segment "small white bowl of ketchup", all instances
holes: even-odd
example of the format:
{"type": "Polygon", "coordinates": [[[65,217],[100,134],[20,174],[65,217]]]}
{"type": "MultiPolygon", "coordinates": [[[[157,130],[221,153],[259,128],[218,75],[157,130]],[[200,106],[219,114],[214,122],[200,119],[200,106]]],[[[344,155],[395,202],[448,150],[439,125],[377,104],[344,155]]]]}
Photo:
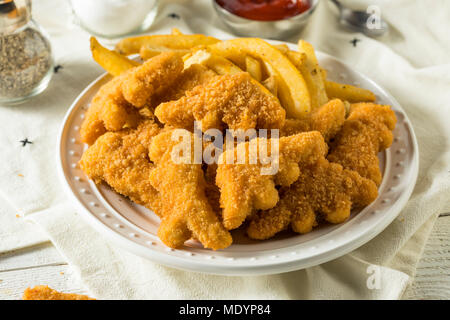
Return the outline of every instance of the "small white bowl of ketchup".
{"type": "Polygon", "coordinates": [[[300,32],[307,23],[320,0],[213,0],[214,7],[219,16],[224,22],[228,26],[238,35],[248,37],[257,37],[281,40],[300,32]]]}

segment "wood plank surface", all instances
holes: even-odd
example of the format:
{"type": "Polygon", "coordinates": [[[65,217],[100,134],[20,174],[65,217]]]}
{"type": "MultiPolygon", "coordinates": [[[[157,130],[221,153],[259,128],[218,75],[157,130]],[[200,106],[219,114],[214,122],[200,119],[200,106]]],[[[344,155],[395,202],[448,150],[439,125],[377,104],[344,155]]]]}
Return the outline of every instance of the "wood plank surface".
{"type": "Polygon", "coordinates": [[[428,240],[422,257],[418,265],[416,276],[413,283],[404,296],[405,299],[450,299],[450,217],[447,213],[439,217],[428,240]]]}

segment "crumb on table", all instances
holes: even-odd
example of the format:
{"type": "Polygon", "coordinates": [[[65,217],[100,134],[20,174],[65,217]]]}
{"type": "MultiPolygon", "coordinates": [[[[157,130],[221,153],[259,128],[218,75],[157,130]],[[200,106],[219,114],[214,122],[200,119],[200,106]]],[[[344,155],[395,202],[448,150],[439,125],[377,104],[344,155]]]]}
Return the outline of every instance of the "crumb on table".
{"type": "Polygon", "coordinates": [[[23,300],[97,300],[84,295],[74,294],[58,292],[45,285],[40,285],[33,288],[27,288],[24,292],[23,296],[23,300]]]}

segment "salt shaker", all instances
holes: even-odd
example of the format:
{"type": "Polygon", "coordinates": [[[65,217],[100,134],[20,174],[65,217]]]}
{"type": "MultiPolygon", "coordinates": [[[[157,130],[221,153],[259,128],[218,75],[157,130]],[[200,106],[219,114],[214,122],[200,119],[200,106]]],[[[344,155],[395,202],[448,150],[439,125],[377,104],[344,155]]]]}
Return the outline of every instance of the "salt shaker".
{"type": "Polygon", "coordinates": [[[75,17],[75,22],[91,34],[106,39],[113,39],[122,37],[127,35],[139,33],[149,28],[155,19],[157,11],[159,0],[69,0],[75,17]]]}
{"type": "Polygon", "coordinates": [[[18,103],[43,91],[48,85],[53,73],[53,60],[51,46],[47,35],[31,17],[31,0],[0,0],[0,104],[11,104],[18,103]]]}

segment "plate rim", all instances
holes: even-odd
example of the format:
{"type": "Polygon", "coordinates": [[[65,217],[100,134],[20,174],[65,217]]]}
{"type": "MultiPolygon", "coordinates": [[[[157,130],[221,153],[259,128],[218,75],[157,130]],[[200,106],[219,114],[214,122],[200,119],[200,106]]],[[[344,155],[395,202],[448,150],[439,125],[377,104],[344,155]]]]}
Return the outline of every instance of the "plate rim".
{"type": "MultiPolygon", "coordinates": [[[[298,270],[321,264],[338,258],[358,248],[371,240],[385,229],[398,215],[405,206],[413,191],[418,177],[419,161],[419,151],[417,139],[411,122],[405,111],[395,98],[386,90],[366,75],[352,68],[341,60],[316,49],[321,58],[328,58],[336,61],[366,80],[386,95],[404,115],[404,121],[408,126],[411,137],[414,154],[412,164],[412,180],[393,205],[387,209],[383,220],[371,228],[364,234],[350,241],[319,254],[310,256],[304,259],[285,261],[274,261],[270,263],[253,265],[225,264],[218,261],[214,265],[206,264],[202,261],[169,255],[152,249],[135,242],[117,232],[105,224],[93,214],[81,202],[70,187],[64,172],[62,154],[63,138],[68,120],[78,103],[91,88],[108,75],[108,73],[103,73],[92,81],[75,99],[66,113],[62,122],[57,139],[57,149],[56,158],[58,176],[65,192],[80,214],[94,229],[113,243],[139,256],[167,266],[186,271],[191,271],[209,274],[234,276],[247,275],[263,275],[276,274],[298,270]]],[[[279,44],[286,44],[291,48],[295,45],[287,42],[263,39],[270,43],[279,44]]]]}

